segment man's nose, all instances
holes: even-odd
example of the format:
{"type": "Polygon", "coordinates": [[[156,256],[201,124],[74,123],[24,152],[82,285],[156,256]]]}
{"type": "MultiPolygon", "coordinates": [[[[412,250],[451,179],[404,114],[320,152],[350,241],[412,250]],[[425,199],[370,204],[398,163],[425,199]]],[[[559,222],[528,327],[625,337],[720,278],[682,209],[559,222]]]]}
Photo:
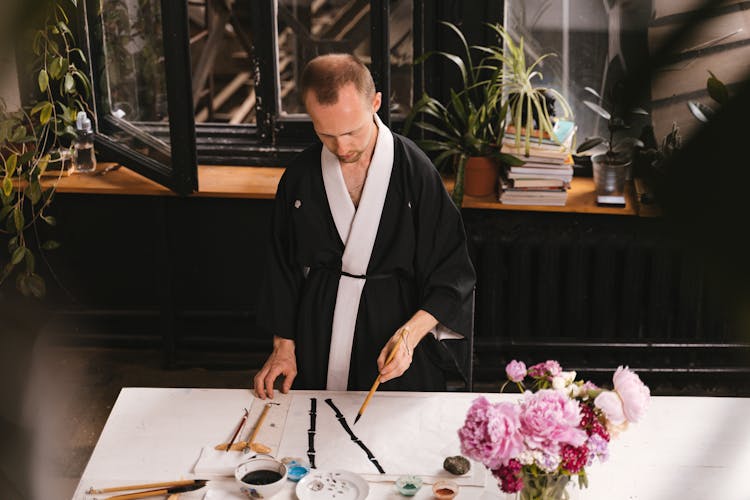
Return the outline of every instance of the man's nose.
{"type": "Polygon", "coordinates": [[[350,148],[348,142],[343,140],[336,140],[335,146],[337,155],[342,155],[348,152],[350,148]]]}

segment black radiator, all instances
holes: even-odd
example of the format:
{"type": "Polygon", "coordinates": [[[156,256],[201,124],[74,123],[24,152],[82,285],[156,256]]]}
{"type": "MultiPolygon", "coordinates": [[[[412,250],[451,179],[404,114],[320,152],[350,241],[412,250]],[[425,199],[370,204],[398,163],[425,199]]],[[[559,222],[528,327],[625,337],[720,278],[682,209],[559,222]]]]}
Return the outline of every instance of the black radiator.
{"type": "Polygon", "coordinates": [[[504,365],[513,358],[532,363],[556,358],[567,368],[583,372],[598,383],[606,383],[617,365],[630,365],[664,392],[684,390],[704,392],[720,385],[727,394],[750,392],[748,381],[750,347],[733,332],[719,287],[706,271],[703,259],[667,239],[659,227],[646,224],[617,226],[582,223],[580,219],[557,219],[551,223],[488,225],[472,228],[474,261],[478,271],[475,337],[475,377],[478,389],[488,389],[504,378],[504,365]]]}

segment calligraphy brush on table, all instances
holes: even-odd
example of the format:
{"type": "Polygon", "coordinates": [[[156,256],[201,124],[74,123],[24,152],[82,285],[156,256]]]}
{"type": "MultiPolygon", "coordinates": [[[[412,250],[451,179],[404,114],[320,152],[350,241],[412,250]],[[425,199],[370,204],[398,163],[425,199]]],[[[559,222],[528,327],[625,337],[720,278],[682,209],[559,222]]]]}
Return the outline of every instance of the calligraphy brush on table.
{"type": "Polygon", "coordinates": [[[176,487],[155,489],[133,493],[108,497],[104,500],[133,500],[143,498],[158,496],[164,496],[190,492],[204,487],[206,482],[205,480],[200,480],[191,485],[175,486],[176,487]]]}
{"type": "Polygon", "coordinates": [[[227,444],[225,452],[229,452],[237,437],[243,428],[247,420],[249,413],[245,407],[243,416],[229,443],[227,444]]]}
{"type": "Polygon", "coordinates": [[[100,494],[143,489],[166,488],[195,485],[199,484],[201,488],[208,480],[194,479],[188,479],[186,480],[182,480],[132,485],[118,486],[114,487],[102,488],[97,489],[92,487],[85,493],[89,494],[100,494]]]}
{"type": "MultiPolygon", "coordinates": [[[[354,426],[363,414],[372,397],[377,389],[380,383],[380,375],[379,373],[362,405],[354,421],[354,426]]],[[[404,338],[404,330],[403,328],[399,330],[399,336],[396,343],[390,352],[385,362],[384,366],[386,366],[391,362],[394,357],[404,338]]]]}

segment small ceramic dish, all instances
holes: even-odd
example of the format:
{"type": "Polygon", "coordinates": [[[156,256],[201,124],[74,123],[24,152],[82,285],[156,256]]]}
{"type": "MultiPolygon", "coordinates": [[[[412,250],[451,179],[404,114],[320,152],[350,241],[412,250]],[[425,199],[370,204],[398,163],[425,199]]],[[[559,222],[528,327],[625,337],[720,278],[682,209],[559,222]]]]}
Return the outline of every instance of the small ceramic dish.
{"type": "Polygon", "coordinates": [[[395,482],[395,486],[398,491],[401,495],[408,496],[414,496],[419,490],[423,484],[423,481],[420,477],[412,475],[406,475],[398,478],[395,482]]]}
{"type": "Polygon", "coordinates": [[[453,481],[449,480],[439,480],[434,483],[432,488],[433,494],[438,500],[452,500],[457,494],[459,489],[457,483],[453,481]]]}

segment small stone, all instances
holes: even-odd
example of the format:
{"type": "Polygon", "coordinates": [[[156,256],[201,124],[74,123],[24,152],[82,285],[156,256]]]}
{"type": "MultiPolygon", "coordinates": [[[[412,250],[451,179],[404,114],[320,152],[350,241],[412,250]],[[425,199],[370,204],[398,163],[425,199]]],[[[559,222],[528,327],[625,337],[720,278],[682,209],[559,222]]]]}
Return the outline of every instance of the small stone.
{"type": "Polygon", "coordinates": [[[466,473],[470,470],[470,463],[468,459],[460,455],[458,456],[447,457],[444,461],[443,465],[444,469],[451,473],[455,475],[462,475],[466,473]]]}

